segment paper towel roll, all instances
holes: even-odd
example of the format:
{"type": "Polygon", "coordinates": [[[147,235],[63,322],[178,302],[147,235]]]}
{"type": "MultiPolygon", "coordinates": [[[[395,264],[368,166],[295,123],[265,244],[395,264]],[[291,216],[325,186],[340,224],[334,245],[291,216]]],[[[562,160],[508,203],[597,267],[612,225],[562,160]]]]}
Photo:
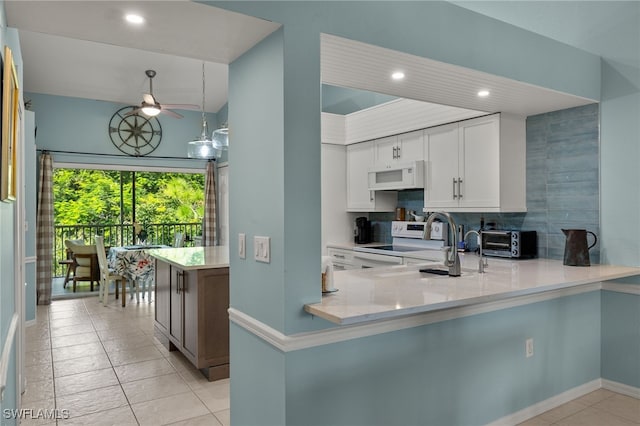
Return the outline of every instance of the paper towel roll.
{"type": "Polygon", "coordinates": [[[332,258],[329,256],[322,256],[322,272],[325,276],[325,280],[324,285],[322,289],[323,292],[332,292],[336,291],[334,284],[334,280],[332,258]]]}

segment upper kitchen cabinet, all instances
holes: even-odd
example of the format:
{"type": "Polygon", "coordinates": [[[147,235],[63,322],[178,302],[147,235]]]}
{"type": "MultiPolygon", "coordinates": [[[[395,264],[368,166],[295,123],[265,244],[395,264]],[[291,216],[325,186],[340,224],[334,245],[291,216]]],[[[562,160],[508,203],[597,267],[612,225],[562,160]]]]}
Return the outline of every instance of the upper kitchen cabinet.
{"type": "Polygon", "coordinates": [[[495,114],[425,130],[427,170],[424,196],[425,204],[424,211],[445,210],[455,212],[526,212],[526,139],[524,118],[500,114],[495,114]]]}
{"type": "Polygon", "coordinates": [[[375,159],[375,165],[378,167],[390,167],[399,162],[405,162],[418,161],[424,159],[424,145],[423,130],[407,133],[396,136],[391,136],[374,141],[375,159]]]}
{"type": "Polygon", "coordinates": [[[347,211],[358,212],[389,212],[394,211],[397,203],[397,191],[373,191],[369,190],[368,179],[368,170],[374,165],[375,157],[374,141],[347,145],[347,211]]]}

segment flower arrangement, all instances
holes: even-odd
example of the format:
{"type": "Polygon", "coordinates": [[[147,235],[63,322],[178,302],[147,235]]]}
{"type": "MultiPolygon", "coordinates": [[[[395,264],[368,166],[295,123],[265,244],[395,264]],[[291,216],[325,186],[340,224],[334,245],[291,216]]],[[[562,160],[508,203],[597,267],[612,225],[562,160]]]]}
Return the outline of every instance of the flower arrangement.
{"type": "Polygon", "coordinates": [[[148,235],[146,231],[143,226],[136,222],[135,221],[133,225],[135,234],[137,236],[139,244],[143,244],[147,242],[146,241],[148,235]]]}

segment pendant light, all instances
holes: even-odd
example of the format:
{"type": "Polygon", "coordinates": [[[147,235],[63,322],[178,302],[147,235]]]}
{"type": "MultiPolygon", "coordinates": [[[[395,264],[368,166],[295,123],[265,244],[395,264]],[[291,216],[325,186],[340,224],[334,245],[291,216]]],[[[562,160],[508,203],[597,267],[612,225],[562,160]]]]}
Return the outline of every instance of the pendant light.
{"type": "Polygon", "coordinates": [[[208,129],[205,114],[205,65],[203,61],[202,66],[202,133],[198,139],[188,142],[187,151],[188,158],[209,159],[214,159],[218,156],[219,151],[212,140],[207,138],[208,129]]]}

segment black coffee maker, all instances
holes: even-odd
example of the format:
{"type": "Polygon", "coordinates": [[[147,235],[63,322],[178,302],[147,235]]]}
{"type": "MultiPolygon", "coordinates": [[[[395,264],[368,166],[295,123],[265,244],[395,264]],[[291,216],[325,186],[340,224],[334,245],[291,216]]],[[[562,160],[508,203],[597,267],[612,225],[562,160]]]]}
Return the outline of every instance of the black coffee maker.
{"type": "Polygon", "coordinates": [[[372,242],[372,231],[371,222],[365,217],[359,217],[355,219],[354,238],[354,242],[357,244],[364,244],[372,242]]]}

